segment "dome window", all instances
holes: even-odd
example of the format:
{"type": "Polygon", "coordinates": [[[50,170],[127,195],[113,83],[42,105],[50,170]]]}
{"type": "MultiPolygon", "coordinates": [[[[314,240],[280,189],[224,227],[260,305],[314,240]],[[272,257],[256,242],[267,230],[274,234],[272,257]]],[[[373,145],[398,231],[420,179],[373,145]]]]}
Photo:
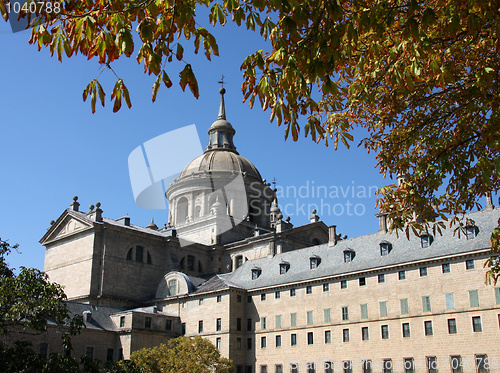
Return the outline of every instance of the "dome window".
{"type": "Polygon", "coordinates": [[[346,263],[350,262],[354,259],[355,255],[355,254],[354,250],[350,249],[344,251],[344,262],[346,263]]]}
{"type": "Polygon", "coordinates": [[[380,252],[381,256],[385,256],[389,254],[392,250],[392,244],[386,241],[382,241],[380,244],[380,252]]]}
{"type": "Polygon", "coordinates": [[[281,264],[280,262],[280,275],[287,273],[290,267],[290,263],[286,262],[282,262],[281,264]]]}
{"type": "Polygon", "coordinates": [[[431,245],[433,241],[433,237],[431,235],[427,234],[424,234],[420,236],[421,240],[421,246],[422,248],[426,248],[430,246],[431,245]]]}
{"type": "Polygon", "coordinates": [[[252,275],[252,280],[254,280],[258,278],[258,276],[259,278],[262,272],[261,268],[255,267],[254,269],[253,267],[251,271],[252,275]]]}
{"type": "Polygon", "coordinates": [[[320,265],[321,259],[319,256],[313,255],[315,256],[310,257],[310,269],[314,269],[318,267],[320,265]]]}
{"type": "Polygon", "coordinates": [[[469,241],[469,239],[473,239],[477,236],[478,230],[479,229],[475,226],[466,226],[465,229],[466,233],[466,237],[469,241]]]}

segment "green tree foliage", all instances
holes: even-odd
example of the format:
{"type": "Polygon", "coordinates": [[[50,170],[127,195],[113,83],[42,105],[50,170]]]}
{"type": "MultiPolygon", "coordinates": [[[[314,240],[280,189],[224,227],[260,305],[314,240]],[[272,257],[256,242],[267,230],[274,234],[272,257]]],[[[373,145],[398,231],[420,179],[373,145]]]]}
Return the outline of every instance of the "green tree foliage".
{"type": "Polygon", "coordinates": [[[61,286],[55,283],[51,283],[45,273],[36,269],[21,267],[17,276],[7,263],[6,258],[13,248],[17,250],[17,245],[12,246],[6,241],[0,240],[0,335],[7,335],[14,328],[33,331],[40,333],[45,331],[49,320],[60,326],[64,326],[63,343],[66,348],[71,348],[70,336],[78,333],[83,323],[81,316],[70,317],[65,301],[66,297],[61,286]]]}
{"type": "MultiPolygon", "coordinates": [[[[379,208],[387,212],[393,228],[417,233],[431,229],[436,233],[445,227],[445,223],[431,224],[438,217],[459,224],[457,234],[467,222],[460,218],[461,214],[479,206],[479,202],[486,194],[498,192],[500,184],[499,60],[500,1],[444,0],[266,0],[175,0],[86,0],[61,3],[61,12],[49,12],[42,5],[29,42],[41,48],[45,46],[60,59],[81,53],[89,59],[96,58],[104,68],[120,57],[135,55],[145,72],[157,76],[153,89],[153,102],[161,85],[172,86],[171,76],[176,62],[180,64],[179,84],[198,97],[198,85],[191,64],[184,60],[184,50],[190,46],[197,54],[202,47],[206,58],[219,54],[217,42],[207,27],[232,22],[249,30],[259,31],[269,50],[251,51],[241,66],[244,79],[241,91],[251,107],[257,100],[264,110],[270,109],[270,119],[285,127],[285,135],[297,140],[301,132],[316,142],[350,145],[353,140],[352,130],[361,126],[368,134],[359,144],[376,153],[379,171],[388,176],[405,175],[404,182],[380,189],[379,208]],[[202,6],[209,7],[208,21],[197,16],[196,8],[202,6]],[[132,34],[135,29],[139,37],[137,49],[132,34]]],[[[95,78],[84,91],[84,101],[90,95],[93,112],[98,100],[104,106],[106,94],[95,78]]],[[[120,110],[122,96],[130,108],[130,96],[120,77],[112,91],[113,111],[120,110]]],[[[499,261],[491,260],[490,280],[496,280],[500,272],[499,261]]],[[[0,11],[7,20],[7,0],[0,0],[0,11]]],[[[499,254],[498,238],[492,237],[493,255],[499,254]]]]}
{"type": "Polygon", "coordinates": [[[228,373],[233,372],[232,362],[228,359],[221,356],[219,350],[209,341],[199,336],[193,337],[180,337],[169,340],[167,345],[162,344],[156,347],[149,349],[143,349],[133,352],[131,356],[131,360],[138,367],[142,368],[147,373],[190,373],[194,372],[201,373],[228,373]]]}

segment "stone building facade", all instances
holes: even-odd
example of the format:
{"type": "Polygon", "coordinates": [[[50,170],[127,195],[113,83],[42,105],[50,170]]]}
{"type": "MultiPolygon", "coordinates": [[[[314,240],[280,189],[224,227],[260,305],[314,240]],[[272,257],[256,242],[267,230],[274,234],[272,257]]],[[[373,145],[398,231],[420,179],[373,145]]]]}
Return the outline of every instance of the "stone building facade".
{"type": "MultiPolygon", "coordinates": [[[[128,216],[113,220],[103,217],[100,203],[82,212],[77,197],[52,225],[40,241],[46,248],[45,269],[51,280],[64,285],[72,312],[84,315],[86,327],[81,336],[75,338],[75,355],[88,354],[101,360],[128,358],[134,350],[163,343],[178,335],[200,335],[209,339],[234,362],[236,373],[427,372],[500,372],[500,287],[485,285],[483,264],[490,254],[489,237],[500,216],[500,209],[489,204],[485,210],[467,214],[471,222],[461,234],[448,228],[439,236],[404,237],[388,232],[384,214],[380,215],[380,231],[364,236],[342,240],[335,227],[325,225],[313,211],[309,224],[295,227],[281,215],[275,193],[250,161],[238,154],[233,141],[235,130],[226,119],[222,89],[218,120],[209,129],[209,143],[205,152],[189,164],[165,193],[169,203],[169,225],[160,229],[152,222],[147,228],[134,225],[128,216]]],[[[37,336],[39,345],[53,352],[62,348],[49,337],[37,336]]]]}

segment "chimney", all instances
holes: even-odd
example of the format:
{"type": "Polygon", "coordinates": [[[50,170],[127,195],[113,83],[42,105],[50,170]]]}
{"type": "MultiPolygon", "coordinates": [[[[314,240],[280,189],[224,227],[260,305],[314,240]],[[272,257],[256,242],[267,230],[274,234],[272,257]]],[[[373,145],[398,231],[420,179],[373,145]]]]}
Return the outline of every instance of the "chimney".
{"type": "Polygon", "coordinates": [[[329,247],[335,246],[337,242],[336,227],[336,225],[331,225],[333,226],[329,226],[328,231],[329,229],[329,247]]]}
{"type": "Polygon", "coordinates": [[[374,215],[379,218],[379,234],[384,234],[388,232],[387,219],[387,215],[389,214],[385,212],[381,212],[377,214],[374,215]]]}
{"type": "Polygon", "coordinates": [[[485,210],[487,211],[491,211],[495,208],[494,207],[492,200],[492,196],[491,191],[487,191],[489,192],[486,192],[486,205],[485,210]]]}

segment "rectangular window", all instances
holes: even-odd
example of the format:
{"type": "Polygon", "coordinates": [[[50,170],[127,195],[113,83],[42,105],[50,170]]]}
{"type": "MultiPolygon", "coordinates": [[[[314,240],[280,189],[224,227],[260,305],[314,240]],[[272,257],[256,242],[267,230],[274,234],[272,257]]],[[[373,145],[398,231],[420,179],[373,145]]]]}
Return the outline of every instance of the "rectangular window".
{"type": "Polygon", "coordinates": [[[166,321],[166,330],[172,330],[172,320],[168,319],[166,321]]]}
{"type": "Polygon", "coordinates": [[[313,311],[307,311],[306,317],[307,319],[307,325],[313,325],[313,311]]]}
{"type": "Polygon", "coordinates": [[[343,329],[343,342],[349,342],[349,329],[343,329]]]}
{"type": "Polygon", "coordinates": [[[265,301],[266,299],[266,294],[264,293],[260,295],[261,301],[265,301]]]}
{"type": "Polygon", "coordinates": [[[330,323],[331,321],[330,308],[326,308],[328,309],[324,309],[324,323],[330,323]]]}
{"type": "Polygon", "coordinates": [[[475,268],[474,260],[466,260],[466,270],[470,270],[475,268]]]}
{"type": "Polygon", "coordinates": [[[369,332],[368,327],[362,327],[362,340],[369,340],[369,332]]]}
{"type": "Polygon", "coordinates": [[[343,369],[343,373],[352,373],[352,361],[343,361],[342,363],[343,369]]]}
{"type": "Polygon", "coordinates": [[[151,327],[152,320],[151,317],[146,317],[145,320],[145,328],[146,328],[150,329],[151,327]]]}
{"type": "Polygon", "coordinates": [[[343,306],[342,309],[342,321],[348,321],[349,319],[348,310],[348,306],[343,306]]]}
{"type": "Polygon", "coordinates": [[[313,345],[314,341],[313,332],[309,332],[308,331],[307,336],[308,345],[313,345]]]}
{"type": "Polygon", "coordinates": [[[87,347],[86,350],[86,355],[92,362],[93,358],[94,348],[92,347],[87,347]]]}
{"type": "Polygon", "coordinates": [[[223,296],[219,295],[217,297],[217,303],[223,302],[222,301],[222,297],[223,296]]]}
{"type": "Polygon", "coordinates": [[[296,318],[297,314],[296,313],[292,313],[290,316],[290,323],[291,327],[296,327],[297,325],[297,316],[296,318]]]}
{"type": "Polygon", "coordinates": [[[451,269],[449,263],[446,263],[442,264],[442,273],[449,273],[451,269]]]}
{"type": "Polygon", "coordinates": [[[290,296],[293,297],[296,295],[296,289],[290,289],[290,296]]]}
{"type": "Polygon", "coordinates": [[[315,373],[315,363],[313,362],[307,362],[306,365],[306,372],[309,373],[315,373]]]}
{"type": "Polygon", "coordinates": [[[367,304],[362,304],[360,305],[361,315],[361,319],[367,319],[368,317],[368,313],[367,304]]]}
{"type": "Polygon", "coordinates": [[[203,322],[201,319],[199,322],[198,329],[198,333],[203,333],[203,322]]]}
{"type": "Polygon", "coordinates": [[[275,327],[276,329],[280,329],[282,327],[281,324],[281,315],[276,315],[275,318],[275,327]]]}
{"type": "Polygon", "coordinates": [[[217,318],[216,321],[216,331],[221,331],[221,318],[217,318]]]}
{"type": "Polygon", "coordinates": [[[312,286],[307,286],[306,289],[306,294],[312,294],[312,286]]]}
{"type": "Polygon", "coordinates": [[[363,373],[372,373],[372,364],[371,360],[364,360],[363,363],[363,373]]]}
{"type": "Polygon", "coordinates": [[[265,336],[263,337],[261,337],[261,348],[266,348],[267,344],[267,341],[265,336]]]}
{"type": "Polygon", "coordinates": [[[407,338],[410,337],[410,324],[408,323],[403,323],[402,325],[402,329],[403,337],[407,338]]]}
{"type": "Polygon", "coordinates": [[[267,321],[266,317],[261,317],[261,330],[266,330],[267,326],[267,321]]]}
{"type": "Polygon", "coordinates": [[[426,358],[427,362],[427,372],[430,373],[437,373],[438,371],[437,358],[434,356],[430,356],[426,358]]]}
{"type": "Polygon", "coordinates": [[[496,287],[494,288],[495,296],[495,301],[497,305],[500,304],[500,287],[496,287]]]}
{"type": "Polygon", "coordinates": [[[422,296],[422,302],[423,312],[431,312],[431,307],[430,296],[422,296]]]}
{"type": "Polygon", "coordinates": [[[406,299],[400,299],[400,301],[401,315],[405,315],[409,314],[408,299],[404,298],[406,299]]]}
{"type": "Polygon", "coordinates": [[[479,307],[479,303],[478,290],[469,290],[469,293],[470,307],[479,307]]]}
{"type": "Polygon", "coordinates": [[[247,349],[250,350],[252,349],[252,338],[247,338],[247,349]]]}
{"type": "Polygon", "coordinates": [[[241,295],[237,295],[237,302],[240,303],[242,302],[242,296],[241,295]]]}
{"type": "Polygon", "coordinates": [[[379,274],[378,277],[378,283],[384,283],[385,281],[385,274],[379,274]]]}
{"type": "Polygon", "coordinates": [[[120,319],[120,327],[125,327],[125,316],[121,316],[120,319]]]}
{"type": "Polygon", "coordinates": [[[107,352],[106,360],[109,361],[113,361],[114,355],[114,349],[109,349],[108,347],[107,352]]]}
{"type": "Polygon", "coordinates": [[[474,316],[473,318],[472,316],[473,331],[476,332],[482,332],[482,328],[481,317],[479,316],[474,316]]]}
{"type": "Polygon", "coordinates": [[[454,303],[454,293],[446,293],[445,296],[445,302],[446,310],[452,310],[455,308],[454,303]]]}
{"type": "Polygon", "coordinates": [[[290,373],[298,373],[298,364],[292,363],[290,367],[290,373]]]}
{"type": "Polygon", "coordinates": [[[136,262],[138,262],[142,263],[143,261],[143,247],[139,246],[136,246],[136,262]]]}
{"type": "MultiPolygon", "coordinates": [[[[40,343],[39,348],[39,355],[44,359],[46,359],[48,356],[48,344],[46,343],[40,343]]],[[[112,358],[111,359],[112,361],[112,358]]]]}
{"type": "Polygon", "coordinates": [[[275,299],[280,299],[280,291],[276,291],[275,294],[275,299]]]}
{"type": "Polygon", "coordinates": [[[237,349],[240,350],[242,349],[242,338],[237,338],[236,340],[237,344],[236,342],[237,346],[237,349]]]}
{"type": "Polygon", "coordinates": [[[296,346],[297,344],[297,335],[295,334],[291,334],[291,346],[296,346]]]}
{"type": "Polygon", "coordinates": [[[281,335],[276,335],[275,339],[276,345],[277,348],[281,347],[281,335]]]}
{"type": "Polygon", "coordinates": [[[236,321],[237,321],[236,324],[237,324],[236,327],[237,331],[241,331],[242,329],[242,320],[241,318],[237,318],[236,321]]]}
{"type": "Polygon", "coordinates": [[[365,286],[366,284],[366,279],[365,277],[361,277],[360,279],[359,277],[359,286],[365,286]]]}
{"type": "Polygon", "coordinates": [[[248,296],[247,299],[247,303],[251,303],[252,301],[252,296],[248,296]]]}
{"type": "Polygon", "coordinates": [[[327,330],[325,332],[325,343],[327,344],[331,343],[331,331],[327,330]]]}
{"type": "Polygon", "coordinates": [[[403,270],[398,272],[398,276],[399,280],[403,280],[406,279],[406,272],[407,271],[403,270]]]}
{"type": "Polygon", "coordinates": [[[216,339],[216,348],[220,349],[221,347],[221,338],[219,337],[217,338],[216,339]]]}
{"type": "Polygon", "coordinates": [[[451,334],[456,334],[457,332],[456,319],[452,318],[447,320],[448,324],[448,333],[451,334]]]}
{"type": "Polygon", "coordinates": [[[267,365],[261,365],[260,368],[260,373],[267,373],[267,365]]]}
{"type": "Polygon", "coordinates": [[[477,373],[488,373],[489,371],[490,362],[489,361],[487,355],[481,354],[483,355],[477,355],[475,356],[477,371],[477,373]]]}
{"type": "Polygon", "coordinates": [[[404,361],[404,372],[407,373],[413,373],[414,371],[414,362],[413,358],[405,358],[404,361]]]}
{"type": "Polygon", "coordinates": [[[323,290],[324,292],[328,292],[329,290],[329,284],[327,283],[325,284],[323,284],[323,290]]]}
{"type": "Polygon", "coordinates": [[[247,320],[247,331],[252,331],[252,320],[253,319],[249,318],[247,320]]]}
{"type": "Polygon", "coordinates": [[[277,364],[276,366],[275,364],[275,373],[283,373],[283,366],[281,364],[277,364]]]}
{"type": "Polygon", "coordinates": [[[341,289],[346,289],[347,287],[347,280],[341,280],[340,285],[341,289]]]}
{"type": "Polygon", "coordinates": [[[432,321],[424,321],[424,328],[425,334],[426,336],[430,336],[434,334],[433,333],[432,321]]]}
{"type": "Polygon", "coordinates": [[[389,330],[388,325],[382,325],[381,328],[381,335],[382,339],[389,339],[389,330]]]}
{"type": "Polygon", "coordinates": [[[324,364],[324,373],[334,373],[333,369],[335,362],[331,361],[325,361],[324,364]]]}
{"type": "Polygon", "coordinates": [[[427,276],[427,267],[421,267],[419,270],[420,277],[424,277],[427,276]]]}
{"type": "Polygon", "coordinates": [[[382,364],[382,372],[385,373],[392,373],[392,360],[390,359],[383,359],[382,364]]]}
{"type": "Polygon", "coordinates": [[[381,301],[380,303],[379,301],[380,311],[380,317],[386,317],[387,315],[387,302],[385,301],[381,301]]]}
{"type": "Polygon", "coordinates": [[[460,355],[450,356],[450,364],[452,372],[453,373],[461,373],[462,371],[462,360],[460,355]]]}

